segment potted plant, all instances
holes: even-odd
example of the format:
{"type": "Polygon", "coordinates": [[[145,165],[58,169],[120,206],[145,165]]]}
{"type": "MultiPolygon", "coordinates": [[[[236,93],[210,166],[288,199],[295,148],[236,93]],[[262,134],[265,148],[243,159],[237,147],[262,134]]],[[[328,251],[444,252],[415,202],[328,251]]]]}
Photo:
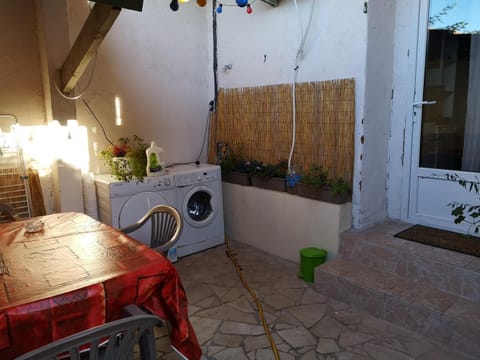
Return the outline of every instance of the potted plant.
{"type": "Polygon", "coordinates": [[[249,171],[251,177],[252,185],[258,187],[267,189],[272,190],[284,192],[286,191],[286,182],[285,180],[287,172],[287,161],[283,160],[275,164],[266,164],[262,162],[254,160],[250,162],[249,171]]]}
{"type": "Polygon", "coordinates": [[[225,152],[225,156],[220,160],[219,164],[221,168],[222,174],[222,181],[246,186],[251,185],[250,177],[247,172],[246,164],[241,154],[241,151],[235,152],[233,149],[227,148],[225,152]]]}
{"type": "Polygon", "coordinates": [[[296,185],[297,192],[295,193],[299,196],[322,201],[338,204],[344,203],[350,200],[351,196],[351,186],[341,178],[334,178],[336,179],[329,178],[328,171],[317,165],[312,165],[303,175],[300,180],[296,185]]]}
{"type": "Polygon", "coordinates": [[[146,175],[146,164],[147,166],[146,150],[148,146],[143,139],[136,135],[133,135],[131,139],[127,137],[120,138],[116,143],[112,143],[107,149],[101,151],[100,155],[106,164],[110,169],[111,173],[117,180],[128,181],[135,179],[142,181],[146,175]]]}

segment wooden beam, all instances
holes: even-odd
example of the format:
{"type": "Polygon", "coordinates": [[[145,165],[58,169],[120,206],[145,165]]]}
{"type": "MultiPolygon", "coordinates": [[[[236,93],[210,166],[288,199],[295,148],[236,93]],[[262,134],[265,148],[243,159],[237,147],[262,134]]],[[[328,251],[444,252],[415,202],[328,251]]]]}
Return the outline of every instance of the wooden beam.
{"type": "Polygon", "coordinates": [[[71,49],[60,71],[61,89],[63,93],[68,94],[74,89],[80,78],[95,54],[98,48],[120,13],[121,9],[117,8],[112,8],[112,6],[96,3],[84,24],[71,49]]]}
{"type": "Polygon", "coordinates": [[[93,0],[93,1],[111,5],[115,7],[124,8],[139,11],[141,12],[143,7],[143,0],[93,0]]]}

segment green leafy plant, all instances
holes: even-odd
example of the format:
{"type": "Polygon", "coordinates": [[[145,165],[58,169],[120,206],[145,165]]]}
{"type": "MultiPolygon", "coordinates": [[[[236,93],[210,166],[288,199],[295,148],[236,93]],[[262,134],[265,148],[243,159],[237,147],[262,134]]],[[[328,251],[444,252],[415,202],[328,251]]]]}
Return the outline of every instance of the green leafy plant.
{"type": "Polygon", "coordinates": [[[332,179],[329,181],[329,185],[331,189],[333,195],[344,195],[349,194],[352,192],[352,188],[350,184],[341,178],[335,178],[337,179],[332,179]]]}
{"type": "Polygon", "coordinates": [[[286,160],[282,160],[275,164],[265,163],[261,161],[256,160],[252,160],[245,163],[245,168],[247,173],[251,176],[257,176],[266,178],[270,178],[274,177],[279,178],[285,178],[287,173],[287,169],[288,165],[286,160]]]}
{"type": "Polygon", "coordinates": [[[321,188],[328,184],[328,170],[324,169],[320,166],[316,165],[312,165],[309,169],[304,172],[301,178],[301,182],[305,184],[311,185],[317,188],[321,188]]]}
{"type": "Polygon", "coordinates": [[[142,181],[146,175],[146,164],[147,166],[146,150],[148,146],[143,139],[136,135],[133,135],[131,139],[127,137],[121,138],[116,143],[112,144],[105,150],[101,151],[100,155],[107,166],[109,166],[112,175],[118,180],[129,181],[135,179],[142,181]]]}
{"type": "Polygon", "coordinates": [[[241,150],[235,151],[229,147],[226,152],[226,156],[219,162],[220,167],[223,172],[234,172],[232,171],[246,172],[245,166],[245,162],[243,158],[241,150]]]}
{"type": "MultiPolygon", "coordinates": [[[[451,215],[454,216],[454,223],[456,224],[465,223],[470,225],[470,228],[473,228],[474,233],[478,234],[480,230],[480,203],[478,204],[462,203],[457,201],[453,201],[447,205],[452,208],[451,215]]],[[[447,174],[446,176],[448,180],[457,182],[461,187],[472,193],[480,199],[480,182],[478,178],[476,178],[476,181],[470,181],[463,178],[456,174],[447,174]]]]}

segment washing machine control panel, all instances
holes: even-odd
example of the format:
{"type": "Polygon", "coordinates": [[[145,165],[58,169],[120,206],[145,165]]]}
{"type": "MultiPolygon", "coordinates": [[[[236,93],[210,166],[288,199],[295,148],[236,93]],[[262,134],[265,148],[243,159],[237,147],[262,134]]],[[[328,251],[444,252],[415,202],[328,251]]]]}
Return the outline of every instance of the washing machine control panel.
{"type": "Polygon", "coordinates": [[[109,184],[111,197],[119,197],[133,194],[134,193],[149,191],[163,191],[171,189],[175,187],[173,176],[167,175],[162,176],[152,177],[144,177],[143,182],[134,180],[128,182],[120,181],[112,182],[109,184]]]}
{"type": "Polygon", "coordinates": [[[189,173],[181,174],[175,174],[175,186],[179,187],[210,182],[219,179],[220,175],[219,171],[215,169],[210,170],[206,170],[189,173]]]}

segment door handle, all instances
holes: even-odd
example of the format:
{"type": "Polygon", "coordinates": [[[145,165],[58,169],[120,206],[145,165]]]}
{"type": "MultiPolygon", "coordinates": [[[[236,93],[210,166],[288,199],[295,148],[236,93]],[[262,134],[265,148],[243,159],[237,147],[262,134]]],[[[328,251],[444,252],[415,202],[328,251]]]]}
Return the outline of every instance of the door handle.
{"type": "Polygon", "coordinates": [[[414,102],[413,105],[415,107],[420,107],[424,105],[432,105],[437,103],[437,101],[435,100],[431,101],[426,101],[414,102]]]}

